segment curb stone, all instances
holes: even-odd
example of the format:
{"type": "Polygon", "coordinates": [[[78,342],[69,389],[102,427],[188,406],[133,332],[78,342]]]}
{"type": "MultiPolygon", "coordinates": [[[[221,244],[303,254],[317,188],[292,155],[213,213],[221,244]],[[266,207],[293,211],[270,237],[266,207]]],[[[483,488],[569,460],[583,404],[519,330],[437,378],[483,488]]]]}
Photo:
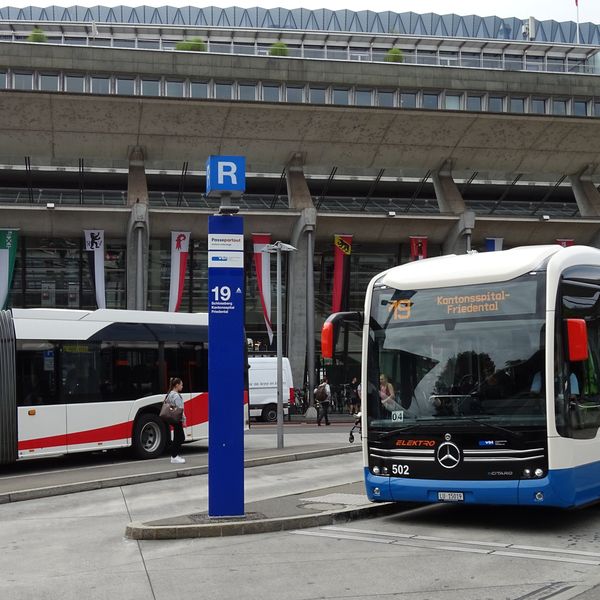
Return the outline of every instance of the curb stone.
{"type": "Polygon", "coordinates": [[[343,523],[367,516],[383,516],[397,512],[400,507],[395,503],[378,503],[368,505],[324,512],[312,515],[302,515],[296,516],[260,519],[246,522],[241,520],[206,524],[172,525],[154,525],[150,523],[132,522],[126,528],[125,537],[136,540],[152,540],[185,539],[205,537],[220,537],[274,532],[299,529],[343,523]]]}

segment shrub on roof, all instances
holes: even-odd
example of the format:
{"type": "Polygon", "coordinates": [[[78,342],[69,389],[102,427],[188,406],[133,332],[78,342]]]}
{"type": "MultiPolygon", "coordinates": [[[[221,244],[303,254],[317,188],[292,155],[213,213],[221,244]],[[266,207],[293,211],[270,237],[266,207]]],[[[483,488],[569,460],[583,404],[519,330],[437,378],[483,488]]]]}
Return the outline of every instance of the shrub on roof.
{"type": "Polygon", "coordinates": [[[384,59],[387,62],[403,62],[403,53],[401,49],[395,47],[388,50],[384,59]]]}
{"type": "Polygon", "coordinates": [[[42,29],[35,26],[32,31],[27,38],[27,41],[32,42],[47,42],[47,37],[42,29]]]}
{"type": "Polygon", "coordinates": [[[274,56],[289,56],[289,50],[286,44],[282,42],[275,42],[270,46],[269,51],[269,55],[274,56]]]}
{"type": "Polygon", "coordinates": [[[191,38],[188,40],[184,40],[176,42],[175,49],[178,50],[193,51],[202,52],[206,51],[206,44],[202,39],[198,38],[191,38]]]}

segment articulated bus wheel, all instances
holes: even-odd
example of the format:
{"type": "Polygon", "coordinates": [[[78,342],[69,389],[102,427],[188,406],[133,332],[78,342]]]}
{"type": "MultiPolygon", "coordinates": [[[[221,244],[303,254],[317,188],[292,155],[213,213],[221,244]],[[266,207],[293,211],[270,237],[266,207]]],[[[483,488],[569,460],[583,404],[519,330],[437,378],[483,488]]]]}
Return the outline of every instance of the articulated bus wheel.
{"type": "Polygon", "coordinates": [[[135,423],[133,434],[132,446],[134,454],[139,458],[144,459],[154,458],[161,455],[164,451],[167,439],[167,432],[166,427],[162,420],[156,415],[151,413],[143,413],[137,419],[135,423]]]}

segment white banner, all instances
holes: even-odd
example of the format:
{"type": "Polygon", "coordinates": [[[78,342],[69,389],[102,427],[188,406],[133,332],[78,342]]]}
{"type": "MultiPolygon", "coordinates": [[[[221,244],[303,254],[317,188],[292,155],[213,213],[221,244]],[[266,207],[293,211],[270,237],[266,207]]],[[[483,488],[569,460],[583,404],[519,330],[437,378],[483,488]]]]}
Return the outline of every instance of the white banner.
{"type": "Polygon", "coordinates": [[[184,232],[179,231],[175,232],[171,232],[171,270],[170,277],[169,312],[177,312],[180,306],[184,287],[189,249],[189,244],[191,232],[184,232]]]}
{"type": "Polygon", "coordinates": [[[104,267],[104,230],[84,230],[85,249],[88,253],[91,276],[96,298],[96,302],[99,309],[106,308],[105,280],[104,267]]]}

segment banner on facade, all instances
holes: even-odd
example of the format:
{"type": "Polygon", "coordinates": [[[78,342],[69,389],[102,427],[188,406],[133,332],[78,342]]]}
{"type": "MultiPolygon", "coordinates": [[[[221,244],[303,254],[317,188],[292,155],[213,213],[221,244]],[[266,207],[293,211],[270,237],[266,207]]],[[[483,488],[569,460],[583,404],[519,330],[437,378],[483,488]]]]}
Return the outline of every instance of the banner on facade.
{"type": "Polygon", "coordinates": [[[503,248],[503,238],[485,238],[485,247],[486,251],[501,251],[503,248]]]}
{"type": "Polygon", "coordinates": [[[419,260],[427,258],[427,236],[410,236],[410,257],[412,261],[419,260]]]}
{"type": "Polygon", "coordinates": [[[184,232],[178,231],[176,232],[171,232],[171,261],[170,284],[169,303],[168,312],[176,312],[179,310],[183,293],[189,250],[189,244],[191,232],[184,232]]]}
{"type": "Polygon", "coordinates": [[[564,248],[567,248],[575,243],[575,240],[570,239],[566,238],[560,238],[556,240],[556,243],[564,248]]]}
{"type": "Polygon", "coordinates": [[[106,308],[104,262],[104,230],[84,230],[85,248],[87,253],[92,283],[98,308],[102,309],[106,308]]]}
{"type": "Polygon", "coordinates": [[[567,239],[561,238],[563,239],[556,239],[556,243],[564,247],[569,247],[574,245],[574,239],[567,239]]]}
{"type": "Polygon", "coordinates": [[[272,344],[273,336],[271,317],[271,282],[270,253],[266,252],[264,247],[271,242],[271,235],[267,233],[253,233],[252,236],[254,256],[254,261],[260,298],[265,324],[269,339],[269,344],[272,344]]]}
{"type": "Polygon", "coordinates": [[[338,312],[348,310],[350,274],[350,264],[353,235],[334,235],[334,272],[332,302],[332,312],[338,312]]]}
{"type": "Polygon", "coordinates": [[[11,287],[18,242],[18,230],[14,229],[0,229],[0,309],[4,309],[7,304],[9,294],[11,287]]]}

